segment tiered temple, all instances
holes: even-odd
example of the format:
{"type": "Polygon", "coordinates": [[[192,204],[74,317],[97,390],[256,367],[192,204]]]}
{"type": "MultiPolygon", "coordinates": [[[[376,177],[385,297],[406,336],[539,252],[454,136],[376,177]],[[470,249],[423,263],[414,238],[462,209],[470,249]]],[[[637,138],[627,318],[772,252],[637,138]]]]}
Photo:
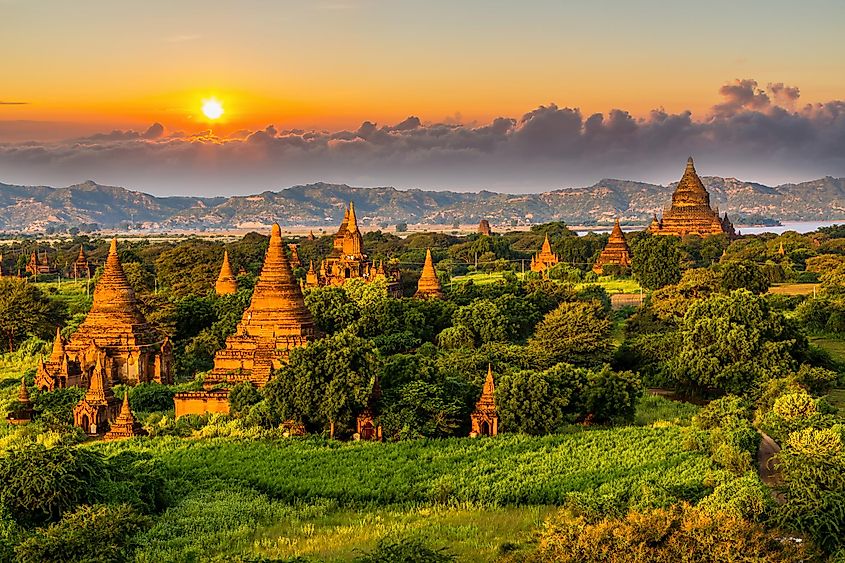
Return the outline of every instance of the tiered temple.
{"type": "Polygon", "coordinates": [[[613,265],[622,268],[629,268],[631,263],[631,252],[623,232],[622,232],[618,218],[617,218],[611,233],[607,244],[601,253],[593,267],[593,271],[598,274],[602,274],[605,266],[613,265]]]}
{"type": "Polygon", "coordinates": [[[559,257],[552,251],[548,235],[546,234],[541,250],[541,251],[532,257],[530,269],[534,272],[543,272],[549,268],[559,263],[559,257]]]}
{"type": "Polygon", "coordinates": [[[71,277],[76,278],[87,278],[91,276],[93,269],[86,256],[82,245],[80,245],[78,256],[72,265],[71,270],[71,277]]]}
{"type": "Polygon", "coordinates": [[[474,411],[471,414],[471,437],[484,436],[494,436],[498,434],[498,415],[495,402],[495,387],[492,370],[492,366],[488,364],[488,370],[481,396],[476,404],[474,411]]]}
{"type": "Polygon", "coordinates": [[[648,230],[651,234],[662,235],[671,235],[681,237],[692,235],[704,237],[704,236],[725,234],[731,237],[736,236],[736,232],[726,213],[721,219],[718,210],[711,208],[710,197],[695,169],[692,157],[689,157],[685,171],[672,197],[671,207],[665,209],[661,220],[655,216],[648,230]]]}
{"type": "Polygon", "coordinates": [[[172,345],[167,337],[160,335],[148,322],[139,309],[135,294],[128,282],[117,255],[117,242],[113,239],[103,273],[94,290],[92,308],[66,345],[58,332],[49,360],[40,362],[35,380],[37,388],[45,390],[75,386],[87,387],[97,364],[101,364],[108,382],[132,385],[145,382],[171,383],[173,367],[172,345]]]}
{"type": "Polygon", "coordinates": [[[417,291],[413,297],[427,299],[443,299],[444,297],[439,279],[434,268],[432,256],[430,248],[426,250],[426,256],[420,279],[419,278],[417,291]]]}
{"type": "Polygon", "coordinates": [[[75,406],[73,410],[74,424],[90,435],[96,435],[103,434],[114,419],[118,416],[120,408],[120,401],[114,396],[104,367],[98,359],[92,372],[89,385],[85,395],[75,406]]]}
{"type": "Polygon", "coordinates": [[[215,291],[217,295],[222,295],[233,294],[237,292],[237,281],[232,270],[229,259],[227,250],[224,250],[224,254],[220,272],[215,284],[215,291]]]}
{"type": "Polygon", "coordinates": [[[379,279],[386,280],[388,293],[395,297],[401,297],[401,287],[398,270],[388,272],[382,263],[378,265],[369,260],[363,249],[363,238],[358,226],[354,203],[350,203],[345,212],[344,218],[334,238],[333,248],[329,256],[322,261],[318,271],[306,276],[306,285],[310,287],[322,286],[343,285],[348,279],[361,279],[367,282],[379,279]]]}
{"type": "Polygon", "coordinates": [[[112,440],[125,439],[133,437],[146,435],[147,433],[136,419],[129,405],[129,393],[125,392],[120,411],[116,418],[111,422],[109,431],[104,435],[103,439],[107,441],[112,440]]]}
{"type": "Polygon", "coordinates": [[[55,273],[49,264],[46,252],[41,255],[35,250],[31,255],[29,260],[24,270],[31,275],[36,277],[39,275],[55,273]]]}
{"type": "Polygon", "coordinates": [[[301,288],[294,278],[283,244],[279,225],[274,223],[261,273],[255,286],[249,307],[244,312],[234,334],[227,338],[226,347],[216,353],[213,368],[204,381],[205,391],[178,393],[175,398],[176,416],[209,412],[228,412],[228,390],[214,387],[225,387],[248,381],[259,387],[266,384],[274,369],[278,369],[287,360],[290,349],[303,346],[318,336],[311,314],[305,305],[301,288]]]}

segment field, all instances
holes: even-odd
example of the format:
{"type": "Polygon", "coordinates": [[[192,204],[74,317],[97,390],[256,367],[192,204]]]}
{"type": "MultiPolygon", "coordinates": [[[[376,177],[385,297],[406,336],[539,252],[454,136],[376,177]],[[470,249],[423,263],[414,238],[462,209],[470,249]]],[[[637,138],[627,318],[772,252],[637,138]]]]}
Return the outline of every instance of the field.
{"type": "Polygon", "coordinates": [[[806,283],[785,283],[783,284],[775,284],[769,288],[769,293],[783,295],[812,295],[818,288],[818,284],[806,283]]]}
{"type": "Polygon", "coordinates": [[[86,445],[106,453],[125,451],[146,452],[162,464],[176,500],[145,535],[137,561],[193,561],[244,553],[272,557],[308,556],[333,561],[348,560],[374,547],[381,538],[420,538],[435,546],[445,546],[463,561],[491,561],[503,550],[529,545],[533,535],[556,506],[571,503],[608,513],[628,506],[659,504],[681,498],[695,500],[709,492],[704,480],[718,471],[706,455],[683,450],[681,428],[697,410],[695,406],[676,404],[657,396],[642,399],[635,426],[608,429],[573,426],[564,434],[541,437],[504,435],[491,439],[418,440],[393,443],[336,442],[320,438],[271,440],[228,438],[184,439],[165,437],[86,445]]]}
{"type": "MultiPolygon", "coordinates": [[[[615,279],[608,277],[601,277],[597,281],[587,283],[577,284],[575,288],[579,289],[588,285],[600,285],[610,294],[624,293],[627,294],[638,294],[642,289],[634,279],[615,279]]],[[[476,284],[489,284],[503,279],[503,272],[497,272],[483,273],[481,272],[476,272],[461,276],[456,276],[452,278],[452,283],[460,283],[472,280],[476,284]]],[[[521,273],[517,273],[517,278],[521,277],[521,273]]]]}
{"type": "Polygon", "coordinates": [[[829,337],[810,337],[810,341],[817,346],[829,353],[834,360],[845,365],[845,340],[841,340],[829,337]]]}

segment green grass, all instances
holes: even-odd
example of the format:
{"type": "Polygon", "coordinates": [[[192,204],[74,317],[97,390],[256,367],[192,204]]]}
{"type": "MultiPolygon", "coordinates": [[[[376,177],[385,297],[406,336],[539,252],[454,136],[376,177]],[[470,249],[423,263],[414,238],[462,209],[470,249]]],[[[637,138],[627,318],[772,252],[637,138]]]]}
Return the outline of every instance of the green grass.
{"type": "Polygon", "coordinates": [[[667,422],[679,425],[687,425],[695,414],[699,411],[700,407],[693,404],[670,400],[660,396],[646,394],[637,403],[635,415],[635,424],[640,426],[661,425],[667,422]]]}
{"type": "Polygon", "coordinates": [[[830,404],[836,407],[839,411],[841,415],[845,415],[845,389],[835,389],[828,392],[827,399],[830,404]]]}
{"type": "MultiPolygon", "coordinates": [[[[488,273],[474,272],[461,276],[454,276],[451,281],[456,284],[472,281],[474,284],[481,285],[493,283],[503,279],[505,273],[501,272],[492,272],[488,273]]],[[[516,276],[520,277],[519,272],[516,276]]]]}
{"type": "Polygon", "coordinates": [[[841,340],[830,337],[810,337],[811,343],[828,352],[835,361],[841,364],[845,364],[845,340],[841,340]]]}
{"type": "Polygon", "coordinates": [[[622,293],[639,293],[641,289],[640,285],[633,279],[616,279],[608,277],[601,277],[598,281],[580,284],[576,287],[579,289],[588,285],[602,285],[609,294],[622,293]]]}

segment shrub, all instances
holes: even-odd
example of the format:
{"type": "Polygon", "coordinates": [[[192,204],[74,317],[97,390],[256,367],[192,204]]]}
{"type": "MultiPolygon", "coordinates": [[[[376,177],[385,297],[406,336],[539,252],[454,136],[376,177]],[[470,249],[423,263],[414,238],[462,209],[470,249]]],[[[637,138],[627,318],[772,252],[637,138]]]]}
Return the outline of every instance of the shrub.
{"type": "Polygon", "coordinates": [[[84,389],[77,387],[68,387],[70,388],[58,389],[51,392],[37,392],[33,399],[33,406],[36,418],[39,419],[49,426],[62,426],[72,424],[73,419],[72,415],[74,406],[81,400],[85,393],[84,389]]]}
{"type": "Polygon", "coordinates": [[[244,414],[251,406],[256,404],[262,400],[262,395],[254,385],[250,381],[245,381],[234,386],[229,393],[229,401],[232,414],[244,414]]]}
{"type": "Polygon", "coordinates": [[[444,548],[435,549],[428,546],[420,539],[411,538],[397,540],[381,539],[375,549],[355,559],[355,563],[448,563],[456,560],[456,557],[444,548]]]}
{"type": "Polygon", "coordinates": [[[129,390],[131,406],[134,412],[142,412],[165,411],[174,410],[174,405],[173,399],[175,392],[171,387],[157,383],[141,383],[129,390]]]}
{"type": "Polygon", "coordinates": [[[67,515],[60,521],[44,529],[38,529],[36,533],[20,544],[15,550],[18,560],[22,563],[40,563],[48,561],[54,563],[99,562],[97,563],[121,562],[129,560],[134,547],[133,537],[150,523],[148,519],[140,515],[127,505],[96,505],[81,507],[76,511],[67,515]]]}
{"type": "Polygon", "coordinates": [[[732,517],[761,522],[775,505],[770,491],[755,472],[749,472],[738,478],[729,480],[716,486],[712,494],[704,498],[697,506],[701,510],[711,515],[726,514],[732,517]]]}

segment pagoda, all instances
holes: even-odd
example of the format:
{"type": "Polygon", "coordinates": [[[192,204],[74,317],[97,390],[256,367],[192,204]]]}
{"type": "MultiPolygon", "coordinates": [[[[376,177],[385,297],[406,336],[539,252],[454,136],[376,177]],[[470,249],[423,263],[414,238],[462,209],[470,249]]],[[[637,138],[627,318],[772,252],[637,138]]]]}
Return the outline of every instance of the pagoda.
{"type": "Polygon", "coordinates": [[[91,309],[68,343],[64,345],[58,332],[49,361],[39,363],[35,382],[38,389],[49,390],[71,386],[87,386],[96,364],[101,363],[108,382],[132,385],[145,382],[171,383],[173,367],[172,345],[168,337],[160,335],[149,323],[139,309],[135,294],[127,280],[117,254],[117,242],[113,239],[103,272],[94,289],[91,309]]]}
{"type": "Polygon", "coordinates": [[[229,260],[228,251],[224,249],[224,254],[220,272],[215,284],[215,291],[217,295],[225,295],[237,293],[237,282],[232,270],[229,260]]]}
{"type": "Polygon", "coordinates": [[[298,254],[298,245],[292,243],[288,245],[290,252],[290,263],[292,268],[302,268],[302,262],[298,254]]]}
{"type": "Polygon", "coordinates": [[[479,234],[487,236],[491,236],[493,233],[489,221],[486,219],[482,219],[479,223],[477,230],[479,234]]]}
{"type": "Polygon", "coordinates": [[[418,289],[414,296],[415,298],[432,299],[443,299],[444,297],[440,283],[433,265],[431,250],[429,247],[426,251],[426,255],[424,264],[420,278],[418,282],[418,289]]]}
{"type": "Polygon", "coordinates": [[[672,196],[672,202],[670,207],[665,209],[661,220],[655,216],[648,230],[651,234],[684,237],[690,235],[704,237],[704,236],[725,234],[731,237],[735,237],[736,233],[732,224],[728,218],[727,213],[720,219],[718,209],[713,209],[710,204],[710,196],[703,184],[695,169],[692,157],[687,160],[686,168],[680,181],[672,196]]]}
{"type": "Polygon", "coordinates": [[[375,441],[382,441],[382,427],[379,423],[378,418],[378,405],[381,398],[381,390],[378,376],[376,375],[373,382],[373,386],[371,392],[367,405],[363,411],[357,416],[356,431],[360,440],[375,441]]]}
{"type": "Polygon", "coordinates": [[[80,245],[78,256],[72,265],[71,271],[72,277],[76,279],[81,278],[89,278],[92,272],[92,268],[86,256],[82,245],[80,245]]]}
{"type": "Polygon", "coordinates": [[[306,276],[306,285],[310,287],[321,286],[339,286],[351,279],[361,279],[366,282],[382,279],[386,280],[388,294],[394,297],[401,297],[402,293],[398,270],[388,273],[382,264],[378,265],[370,261],[363,248],[363,238],[358,226],[354,203],[350,203],[349,207],[345,211],[344,217],[339,229],[334,238],[332,251],[321,263],[316,278],[306,276]]]}
{"type": "Polygon", "coordinates": [[[25,271],[36,277],[39,275],[54,273],[49,264],[46,252],[41,256],[37,252],[33,251],[25,268],[25,271]]]}
{"type": "Polygon", "coordinates": [[[602,275],[604,266],[615,265],[624,268],[629,268],[631,263],[631,252],[620,226],[619,219],[617,218],[607,244],[596,261],[592,269],[596,274],[602,275]]]}
{"type": "Polygon", "coordinates": [[[34,413],[33,404],[30,398],[26,385],[25,378],[22,377],[17,400],[17,408],[7,414],[7,423],[17,425],[25,424],[31,421],[34,413]]]}
{"type": "Polygon", "coordinates": [[[116,418],[111,422],[109,431],[104,435],[103,439],[107,441],[112,440],[125,439],[133,437],[147,435],[147,433],[136,419],[129,405],[129,393],[125,392],[120,411],[116,418]]]}
{"type": "Polygon", "coordinates": [[[84,397],[75,406],[73,410],[74,425],[80,428],[89,435],[95,435],[102,434],[106,429],[109,423],[117,417],[120,409],[119,400],[114,396],[104,367],[98,358],[90,379],[90,383],[84,397]]]}
{"type": "Polygon", "coordinates": [[[533,256],[532,259],[530,269],[534,272],[543,272],[555,265],[559,263],[559,257],[552,251],[547,232],[540,252],[533,256]]]}
{"type": "Polygon", "coordinates": [[[470,437],[485,436],[494,436],[498,434],[498,415],[495,402],[495,388],[492,370],[492,366],[488,363],[488,370],[481,396],[476,404],[474,411],[470,414],[471,420],[471,428],[470,437]]]}
{"type": "Polygon", "coordinates": [[[280,226],[274,223],[261,273],[254,289],[249,307],[244,312],[234,334],[227,338],[225,348],[217,352],[214,359],[214,367],[204,379],[205,391],[177,393],[175,399],[177,416],[210,412],[228,412],[228,391],[222,387],[232,386],[242,382],[250,382],[259,388],[264,386],[270,378],[273,370],[279,369],[286,360],[291,349],[305,345],[318,336],[311,314],[305,304],[301,289],[294,277],[283,245],[280,226]]]}

